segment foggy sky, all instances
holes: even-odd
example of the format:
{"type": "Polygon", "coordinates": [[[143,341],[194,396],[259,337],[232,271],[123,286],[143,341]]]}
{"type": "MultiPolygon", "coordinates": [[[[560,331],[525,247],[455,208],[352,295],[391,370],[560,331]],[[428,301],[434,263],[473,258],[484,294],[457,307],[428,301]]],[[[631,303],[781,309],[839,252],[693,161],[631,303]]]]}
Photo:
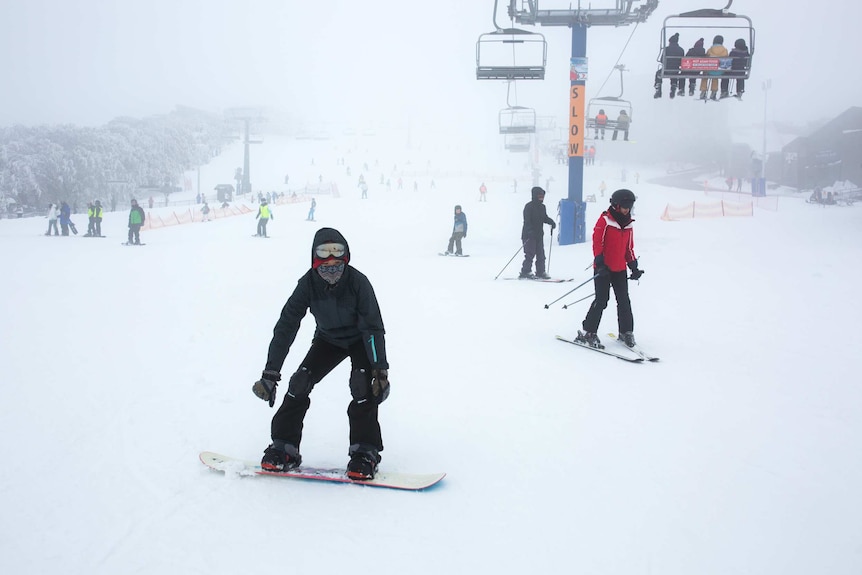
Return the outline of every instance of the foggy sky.
{"type": "MultiPolygon", "coordinates": [[[[0,39],[0,76],[5,80],[0,96],[0,125],[52,123],[99,125],[121,115],[140,117],[169,112],[178,104],[219,112],[230,106],[264,106],[283,109],[290,117],[352,123],[356,128],[388,122],[459,129],[493,125],[506,102],[506,82],[475,80],[475,45],[479,34],[492,31],[493,0],[375,0],[367,3],[354,0],[160,0],[109,2],[102,0],[7,0],[0,5],[0,18],[6,25],[0,39]]],[[[862,105],[862,84],[854,58],[861,52],[853,31],[862,21],[862,4],[845,0],[823,0],[816,4],[773,0],[736,0],[731,10],[751,17],[757,32],[756,52],[743,112],[756,121],[763,116],[762,80],[772,79],[769,118],[803,122],[836,115],[851,105],[862,105]]],[[[721,8],[726,0],[713,0],[713,4],[680,0],[662,0],[648,22],[638,27],[621,61],[628,67],[624,96],[635,104],[635,114],[649,111],[662,23],[667,15],[704,7],[721,8]]],[[[540,115],[566,116],[571,32],[566,28],[536,27],[548,37],[549,57],[546,80],[517,83],[518,104],[535,108],[540,115]]],[[[633,28],[592,27],[587,33],[591,75],[586,89],[592,97],[610,72],[633,28]]],[[[565,8],[569,2],[539,0],[540,8],[565,8]]],[[[618,80],[612,77],[602,95],[618,95],[618,80]]],[[[497,23],[510,26],[501,0],[497,23]]],[[[614,0],[594,0],[593,8],[614,7],[614,0]]],[[[680,43],[687,49],[693,41],[683,37],[680,43]]]]}

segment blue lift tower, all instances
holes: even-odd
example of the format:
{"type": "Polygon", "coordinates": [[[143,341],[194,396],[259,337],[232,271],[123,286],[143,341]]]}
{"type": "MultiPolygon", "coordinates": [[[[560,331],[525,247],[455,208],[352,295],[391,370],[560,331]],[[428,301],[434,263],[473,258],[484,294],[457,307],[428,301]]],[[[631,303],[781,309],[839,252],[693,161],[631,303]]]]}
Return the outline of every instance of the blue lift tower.
{"type": "MultiPolygon", "coordinates": [[[[658,5],[658,0],[613,0],[614,8],[592,8],[593,2],[588,3],[589,8],[582,8],[580,1],[573,2],[578,6],[561,9],[540,9],[540,0],[509,0],[508,13],[511,20],[523,25],[566,26],[572,29],[569,107],[568,166],[568,198],[561,201],[559,241],[560,245],[566,245],[586,242],[586,205],[583,198],[585,107],[585,85],[587,74],[586,44],[588,28],[594,26],[609,26],[618,27],[646,21],[658,5]]],[[[521,79],[544,79],[544,68],[540,74],[533,69],[530,76],[522,74],[521,79]]],[[[486,77],[492,75],[486,71],[486,77]]],[[[608,6],[613,1],[607,0],[608,6]]]]}

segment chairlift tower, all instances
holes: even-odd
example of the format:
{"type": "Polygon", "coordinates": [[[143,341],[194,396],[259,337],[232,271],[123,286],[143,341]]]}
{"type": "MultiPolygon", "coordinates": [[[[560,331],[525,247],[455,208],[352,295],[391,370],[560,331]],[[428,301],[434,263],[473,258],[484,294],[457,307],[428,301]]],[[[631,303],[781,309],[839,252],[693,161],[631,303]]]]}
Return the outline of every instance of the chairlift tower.
{"type": "Polygon", "coordinates": [[[560,221],[559,244],[566,245],[586,242],[586,205],[583,199],[583,187],[585,112],[584,92],[588,73],[586,54],[587,28],[594,26],[609,26],[618,27],[646,21],[658,5],[658,0],[615,0],[615,8],[582,8],[579,0],[576,7],[564,9],[539,9],[540,0],[509,0],[508,15],[515,22],[526,25],[555,26],[566,26],[572,29],[570,69],[568,158],[568,198],[560,201],[560,221]]]}
{"type": "Polygon", "coordinates": [[[232,108],[225,111],[225,120],[242,122],[244,129],[243,135],[244,149],[244,160],[242,180],[242,190],[237,190],[237,194],[248,192],[252,192],[250,177],[250,158],[249,145],[262,143],[262,140],[250,140],[250,128],[252,123],[262,122],[264,119],[261,110],[256,108],[232,108]]]}

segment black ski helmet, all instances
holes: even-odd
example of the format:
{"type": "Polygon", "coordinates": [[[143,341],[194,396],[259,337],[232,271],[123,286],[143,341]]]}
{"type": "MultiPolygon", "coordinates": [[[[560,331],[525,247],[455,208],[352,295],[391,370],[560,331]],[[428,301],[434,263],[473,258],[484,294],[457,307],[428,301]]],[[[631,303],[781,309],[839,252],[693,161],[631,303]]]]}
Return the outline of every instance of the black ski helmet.
{"type": "Polygon", "coordinates": [[[610,202],[611,206],[618,206],[624,208],[631,209],[636,199],[636,197],[632,191],[627,189],[618,189],[611,195],[610,202]]]}

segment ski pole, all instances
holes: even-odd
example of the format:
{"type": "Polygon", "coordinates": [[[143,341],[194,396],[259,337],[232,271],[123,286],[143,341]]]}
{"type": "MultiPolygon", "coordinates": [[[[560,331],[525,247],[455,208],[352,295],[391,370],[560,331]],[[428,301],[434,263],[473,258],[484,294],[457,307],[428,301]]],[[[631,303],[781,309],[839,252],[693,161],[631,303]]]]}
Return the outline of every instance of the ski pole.
{"type": "Polygon", "coordinates": [[[569,291],[564,294],[555,300],[544,306],[545,309],[549,309],[549,306],[559,301],[586,284],[593,280],[599,274],[596,274],[590,278],[569,291]]]}
{"type": "Polygon", "coordinates": [[[500,272],[495,276],[494,280],[496,280],[511,263],[520,252],[523,248],[523,243],[522,243],[518,250],[515,253],[500,272]]]}
{"type": "Polygon", "coordinates": [[[551,257],[553,241],[553,232],[555,228],[551,231],[550,237],[548,255],[547,261],[546,272],[548,275],[550,271],[551,257]]]}
{"type": "Polygon", "coordinates": [[[595,294],[596,293],[592,293],[589,295],[569,303],[562,306],[563,309],[567,309],[567,307],[576,303],[578,303],[587,299],[594,296],[595,294]]]}

